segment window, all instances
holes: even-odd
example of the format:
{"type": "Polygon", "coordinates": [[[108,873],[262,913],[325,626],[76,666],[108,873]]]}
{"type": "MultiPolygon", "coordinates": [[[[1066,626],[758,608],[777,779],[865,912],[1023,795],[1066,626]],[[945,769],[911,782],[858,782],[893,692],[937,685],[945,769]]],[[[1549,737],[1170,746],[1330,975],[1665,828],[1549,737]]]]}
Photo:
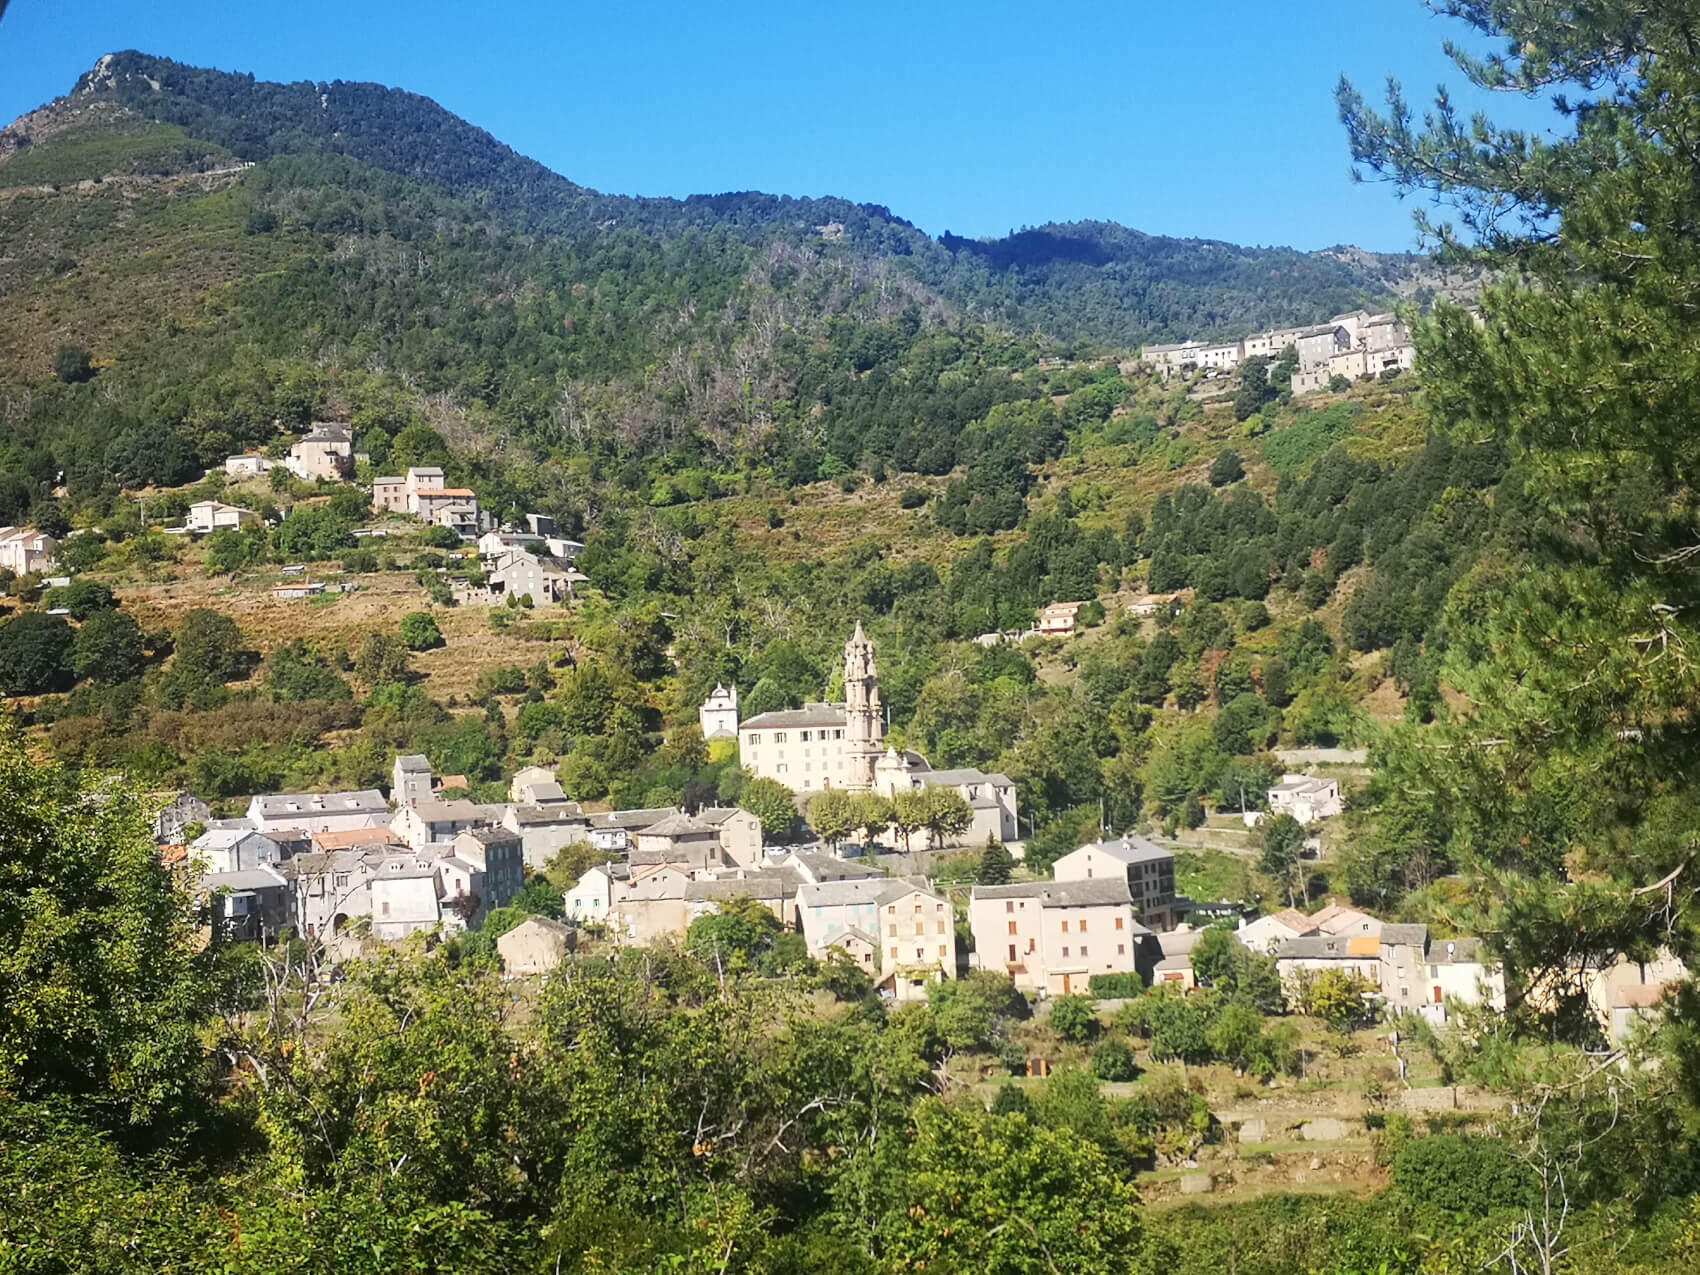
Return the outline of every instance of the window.
{"type": "Polygon", "coordinates": [[[1061,922],[1061,933],[1067,933],[1069,929],[1069,923],[1067,919],[1063,919],[1061,922]]]}
{"type": "Polygon", "coordinates": [[[1082,945],[1080,949],[1080,956],[1085,959],[1088,955],[1088,946],[1082,945]]]}
{"type": "Polygon", "coordinates": [[[781,731],[774,734],[774,742],[777,744],[785,744],[787,737],[786,732],[781,731]]]}
{"type": "Polygon", "coordinates": [[[1438,969],[1436,965],[1432,964],[1428,967],[1429,976],[1431,980],[1438,978],[1438,969]]]}
{"type": "Polygon", "coordinates": [[[1081,933],[1085,933],[1087,930],[1087,922],[1086,918],[1081,918],[1078,924],[1078,929],[1081,933]]]}
{"type": "Polygon", "coordinates": [[[946,932],[945,922],[942,920],[936,921],[936,932],[942,934],[946,932]]]}
{"type": "Polygon", "coordinates": [[[897,959],[898,953],[898,949],[894,946],[889,949],[890,958],[894,961],[897,959]]]}
{"type": "Polygon", "coordinates": [[[1008,958],[1011,963],[1017,961],[1017,945],[1011,943],[1008,947],[1008,958]]]}
{"type": "Polygon", "coordinates": [[[925,958],[924,953],[924,949],[920,948],[916,948],[916,961],[924,961],[925,958]]]}
{"type": "Polygon", "coordinates": [[[382,911],[382,915],[386,917],[390,915],[390,904],[388,901],[384,901],[381,905],[382,911]]]}
{"type": "Polygon", "coordinates": [[[759,733],[753,732],[748,735],[748,743],[752,746],[758,746],[760,742],[760,737],[759,733]]]}
{"type": "Polygon", "coordinates": [[[1015,910],[1015,902],[1009,899],[1006,903],[1006,913],[1013,913],[1015,910]]]}
{"type": "Polygon", "coordinates": [[[1017,923],[1014,921],[1007,922],[1008,934],[1015,935],[1017,932],[1017,923]]]}
{"type": "Polygon", "coordinates": [[[1063,946],[1061,954],[1063,958],[1068,958],[1070,954],[1070,950],[1068,946],[1063,946]]]}
{"type": "Polygon", "coordinates": [[[947,948],[944,946],[940,946],[939,951],[939,957],[942,959],[947,957],[947,948]]]}
{"type": "Polygon", "coordinates": [[[897,937],[897,927],[894,923],[888,926],[888,937],[897,937]]]}
{"type": "Polygon", "coordinates": [[[1115,928],[1118,932],[1125,928],[1123,916],[1117,916],[1115,919],[1115,928]]]}
{"type": "Polygon", "coordinates": [[[811,732],[807,730],[800,731],[800,741],[806,743],[810,742],[811,738],[811,732]]]}
{"type": "Polygon", "coordinates": [[[1120,956],[1125,955],[1125,944],[1119,944],[1117,946],[1117,955],[1120,956]]]}

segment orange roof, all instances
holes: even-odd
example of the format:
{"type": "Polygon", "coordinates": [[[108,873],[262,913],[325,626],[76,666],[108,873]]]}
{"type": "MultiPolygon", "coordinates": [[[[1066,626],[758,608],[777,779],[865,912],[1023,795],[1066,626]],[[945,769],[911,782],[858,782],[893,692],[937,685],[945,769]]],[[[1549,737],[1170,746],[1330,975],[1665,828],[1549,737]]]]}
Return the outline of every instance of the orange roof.
{"type": "Polygon", "coordinates": [[[467,498],[474,497],[475,493],[472,489],[462,488],[437,488],[433,489],[418,489],[415,494],[419,499],[454,498],[467,498]]]}
{"type": "Polygon", "coordinates": [[[1365,936],[1360,935],[1348,937],[1348,955],[1357,956],[1380,957],[1380,942],[1379,937],[1365,936]]]}
{"type": "Polygon", "coordinates": [[[389,844],[402,844],[397,836],[390,828],[381,827],[314,833],[311,840],[323,851],[347,849],[359,846],[389,844]]]}
{"type": "Polygon", "coordinates": [[[162,845],[159,850],[162,863],[169,866],[185,862],[188,857],[188,846],[184,844],[162,845]]]}
{"type": "Polygon", "coordinates": [[[438,791],[449,789],[470,789],[470,783],[465,775],[443,775],[436,786],[438,791]]]}

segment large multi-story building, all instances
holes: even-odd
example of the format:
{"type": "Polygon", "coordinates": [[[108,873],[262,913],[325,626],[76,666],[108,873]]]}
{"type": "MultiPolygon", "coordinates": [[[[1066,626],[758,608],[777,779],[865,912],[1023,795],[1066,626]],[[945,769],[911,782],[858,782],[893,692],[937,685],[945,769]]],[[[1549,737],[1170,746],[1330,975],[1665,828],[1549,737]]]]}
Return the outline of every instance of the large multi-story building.
{"type": "Polygon", "coordinates": [[[844,651],[844,703],[810,703],[799,709],[760,714],[739,724],[740,757],[744,768],[759,776],[771,778],[799,792],[817,792],[831,787],[863,792],[875,788],[875,769],[884,752],[885,727],[873,646],[859,622],[844,651]]]}
{"type": "Polygon", "coordinates": [[[1152,933],[1135,919],[1132,895],[1124,877],[1114,875],[1099,879],[1039,882],[974,887],[970,903],[970,922],[980,967],[1005,972],[1023,990],[1065,995],[1087,992],[1093,975],[1138,972],[1141,942],[1152,933]]]}
{"type": "Polygon", "coordinates": [[[1053,865],[1053,875],[1056,881],[1122,879],[1127,882],[1138,921],[1155,931],[1172,931],[1178,923],[1174,854],[1141,837],[1125,836],[1121,839],[1089,843],[1059,858],[1053,865]]]}

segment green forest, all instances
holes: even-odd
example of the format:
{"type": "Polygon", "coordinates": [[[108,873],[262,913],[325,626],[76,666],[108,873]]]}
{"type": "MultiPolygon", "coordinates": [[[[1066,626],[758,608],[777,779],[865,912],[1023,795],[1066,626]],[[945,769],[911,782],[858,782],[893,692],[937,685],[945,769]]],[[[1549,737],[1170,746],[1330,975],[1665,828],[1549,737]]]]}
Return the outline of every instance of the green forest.
{"type": "MultiPolygon", "coordinates": [[[[1477,306],[1409,307],[1419,366],[1295,401],[1258,360],[1224,382],[1153,377],[1133,347],[1388,303],[1412,266],[1146,237],[1104,222],[1023,230],[997,242],[928,237],[879,206],[752,195],[628,200],[577,187],[418,96],[367,84],[281,85],[119,53],[1,145],[0,520],[55,534],[71,585],[5,572],[0,587],[0,1180],[17,1203],[0,1221],[0,1271],[1111,1272],[1669,1272],[1700,1262],[1700,1000],[1686,979],[1625,1040],[1606,1039],[1584,975],[1619,961],[1700,960],[1695,767],[1697,478],[1694,415],[1700,72],[1694,4],[1594,6],[1556,21],[1550,4],[1507,0],[1446,7],[1501,54],[1455,61],[1473,85],[1555,102],[1553,139],[1339,85],[1344,147],[1361,173],[1418,197],[1438,266],[1488,280],[1477,306]],[[1238,873],[1183,855],[1183,885],[1271,910],[1329,894],[1444,935],[1480,934],[1507,972],[1508,1007],[1408,1041],[1425,1084],[1471,1086],[1501,1103],[1412,1117],[1363,1054],[1387,1035],[1353,988],[1317,981],[1296,997],[1224,930],[1200,938],[1193,995],[1118,985],[1031,1005],[1003,976],[976,972],[911,1005],[885,1004],[853,963],[812,960],[758,908],[699,919],[683,943],[581,954],[538,983],[504,980],[494,937],[529,913],[558,916],[569,855],[483,930],[327,968],[314,945],[202,942],[194,897],[154,848],[149,795],[188,787],[225,812],[260,790],[379,786],[405,750],[493,798],[521,765],[552,766],[571,799],[629,807],[741,802],[783,839],[795,815],[700,736],[695,706],[723,682],[751,714],[832,696],[842,640],[861,621],[877,645],[893,743],[1015,781],[1031,872],[1103,829],[1175,834],[1262,804],[1283,748],[1366,747],[1369,771],[1323,864],[1273,844],[1238,873]],[[218,468],[241,450],[280,455],[318,420],[347,421],[369,477],[434,464],[503,517],[542,512],[584,542],[585,594],[569,609],[455,606],[482,571],[440,527],[357,539],[374,515],[362,490],[273,475],[245,486],[218,468]],[[1279,1179],[1228,1204],[1182,1199],[1175,1186],[1206,1148],[1264,1164],[1220,1109],[1350,1083],[1368,1112],[1353,1191],[1279,1179]],[[191,540],[163,532],[198,499],[247,501],[267,524],[191,540]],[[1083,602],[1081,639],[977,644],[1056,602],[1083,602]],[[281,615],[259,604],[286,564],[351,588],[281,615]]],[[[945,864],[945,884],[1009,879],[997,847],[945,864]]]]}

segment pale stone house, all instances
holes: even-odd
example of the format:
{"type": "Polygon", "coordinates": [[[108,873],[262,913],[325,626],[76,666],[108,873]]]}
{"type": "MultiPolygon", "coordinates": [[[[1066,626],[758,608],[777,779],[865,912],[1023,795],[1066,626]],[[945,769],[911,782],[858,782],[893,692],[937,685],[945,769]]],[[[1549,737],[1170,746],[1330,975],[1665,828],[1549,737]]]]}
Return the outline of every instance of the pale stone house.
{"type": "Polygon", "coordinates": [[[589,579],[564,561],[553,557],[541,556],[525,550],[505,550],[494,562],[486,577],[486,586],[493,599],[530,598],[535,606],[552,606],[571,599],[577,585],[589,579]]]}
{"type": "Polygon", "coordinates": [[[1192,963],[1192,953],[1203,931],[1184,926],[1178,929],[1157,934],[1156,939],[1160,955],[1151,973],[1151,986],[1170,985],[1189,992],[1198,985],[1192,963]]]}
{"type": "Polygon", "coordinates": [[[501,818],[502,824],[520,836],[524,863],[527,868],[541,872],[565,846],[590,840],[590,822],[577,803],[538,805],[511,804],[501,818]]]}
{"type": "Polygon", "coordinates": [[[275,465],[270,459],[260,454],[245,454],[226,457],[223,468],[227,477],[238,480],[244,480],[262,476],[270,472],[275,465]]]}
{"type": "Polygon", "coordinates": [[[368,885],[371,903],[371,924],[373,936],[381,941],[396,942],[417,933],[432,931],[441,925],[445,918],[439,895],[439,879],[435,863],[416,867],[397,859],[383,863],[371,876],[368,885]]]}
{"type": "Polygon", "coordinates": [[[221,530],[239,530],[246,527],[260,525],[262,520],[257,512],[207,499],[190,505],[184,523],[185,530],[192,534],[202,535],[221,530]]]}
{"type": "Polygon", "coordinates": [[[918,752],[888,749],[876,766],[875,790],[889,797],[926,787],[944,787],[956,791],[970,807],[972,821],[964,832],[943,842],[945,846],[984,846],[988,839],[1011,844],[1019,839],[1018,807],[1014,782],[1007,776],[997,772],[987,773],[971,767],[934,770],[918,752]]]}
{"type": "Polygon", "coordinates": [[[400,476],[380,476],[373,479],[372,488],[372,505],[376,511],[391,513],[408,513],[408,498],[407,479],[400,476]]]}
{"type": "Polygon", "coordinates": [[[421,754],[397,755],[392,768],[391,800],[400,807],[410,807],[431,799],[433,787],[433,772],[428,758],[421,754]]]}
{"type": "Polygon", "coordinates": [[[1174,929],[1180,920],[1176,901],[1174,854],[1142,837],[1129,835],[1120,839],[1090,843],[1057,859],[1052,870],[1055,881],[1125,878],[1131,894],[1136,918],[1149,929],[1160,932],[1174,929]]]}
{"type": "Polygon", "coordinates": [[[970,922],[981,967],[1007,973],[1021,989],[1051,994],[1086,992],[1091,975],[1138,972],[1141,945],[1152,933],[1135,919],[1132,895],[1124,877],[1114,876],[1103,879],[1024,883],[999,886],[974,886],[970,903],[970,922]]]}
{"type": "Polygon", "coordinates": [[[1478,937],[1431,938],[1427,926],[1384,924],[1380,935],[1382,967],[1379,978],[1384,1000],[1393,1013],[1416,1013],[1440,1026],[1448,1021],[1449,1005],[1485,1005],[1502,1012],[1507,1004],[1504,972],[1478,937]]]}
{"type": "Polygon", "coordinates": [[[498,937],[495,943],[505,971],[511,975],[542,975],[551,972],[573,949],[575,935],[569,926],[547,917],[533,916],[498,937]]]}
{"type": "Polygon", "coordinates": [[[154,832],[156,844],[182,844],[186,839],[186,830],[194,823],[207,824],[211,819],[211,811],[207,803],[187,791],[174,794],[169,801],[161,805],[156,814],[154,832]]]}
{"type": "Polygon", "coordinates": [[[485,911],[509,905],[524,887],[524,866],[521,837],[503,826],[483,826],[460,831],[452,840],[454,857],[472,865],[482,876],[478,892],[482,897],[485,911]]]}
{"type": "Polygon", "coordinates": [[[1235,937],[1250,950],[1262,955],[1272,955],[1286,941],[1315,931],[1308,917],[1292,907],[1279,912],[1257,918],[1248,922],[1242,920],[1235,937]]]}
{"type": "Polygon", "coordinates": [[[1296,994],[1306,980],[1326,971],[1333,970],[1362,978],[1373,988],[1380,988],[1381,962],[1381,945],[1379,936],[1314,934],[1285,940],[1275,953],[1277,971],[1283,986],[1290,995],[1296,994]]]}
{"type": "Polygon", "coordinates": [[[510,551],[516,550],[539,554],[548,554],[546,538],[542,535],[529,531],[520,531],[510,527],[501,527],[485,532],[477,538],[476,545],[479,555],[486,559],[495,559],[510,551]]]}
{"type": "Polygon", "coordinates": [[[391,827],[406,844],[418,851],[433,843],[450,841],[459,832],[496,823],[505,813],[504,808],[486,806],[467,800],[443,800],[433,797],[400,807],[391,820],[391,827]]]}
{"type": "Polygon", "coordinates": [[[807,850],[795,850],[786,856],[781,866],[796,873],[800,881],[811,884],[820,884],[825,882],[874,879],[884,881],[884,874],[865,863],[841,859],[833,855],[807,850]]]}
{"type": "Polygon", "coordinates": [[[597,851],[605,854],[623,856],[630,851],[635,833],[654,824],[675,813],[675,808],[665,807],[600,813],[589,817],[588,832],[590,842],[597,851]]]}
{"type": "MultiPolygon", "coordinates": [[[[510,802],[529,804],[546,804],[537,800],[535,793],[539,785],[553,785],[555,789],[559,789],[554,768],[533,765],[521,768],[510,778],[509,797],[510,802]]],[[[563,791],[560,800],[567,800],[563,791]]]]}
{"type": "Polygon", "coordinates": [[[256,866],[203,873],[198,880],[198,892],[210,927],[223,938],[233,941],[255,942],[267,945],[275,942],[283,929],[291,923],[290,891],[287,879],[270,863],[261,863],[256,866]]]}
{"type": "Polygon", "coordinates": [[[878,898],[876,930],[880,955],[878,988],[901,1002],[926,999],[931,984],[957,977],[954,910],[949,900],[919,879],[902,879],[889,882],[878,898]]]}
{"type": "Polygon", "coordinates": [[[189,844],[190,859],[204,864],[204,871],[211,873],[232,873],[278,864],[285,857],[277,840],[248,826],[247,821],[232,821],[216,822],[189,844]]]}
{"type": "Polygon", "coordinates": [[[871,935],[880,931],[880,899],[891,883],[878,877],[802,884],[798,890],[797,901],[801,930],[811,956],[819,958],[846,932],[856,930],[871,935]]]}
{"type": "Polygon", "coordinates": [[[633,867],[668,864],[693,877],[716,870],[725,865],[718,829],[713,825],[681,811],[674,811],[662,819],[635,832],[629,859],[633,867]]]}
{"type": "Polygon", "coordinates": [[[758,866],[763,859],[764,843],[760,819],[754,814],[739,807],[705,807],[696,812],[696,819],[716,829],[723,857],[738,868],[750,868],[758,866]]]}
{"type": "Polygon", "coordinates": [[[568,918],[579,924],[605,924],[611,916],[617,883],[629,882],[630,874],[625,865],[607,864],[588,869],[564,895],[564,909],[568,918]]]}
{"type": "Polygon", "coordinates": [[[855,965],[873,977],[877,974],[877,943],[867,932],[853,927],[842,932],[829,943],[821,960],[835,951],[840,951],[855,965]]]}
{"type": "Polygon", "coordinates": [[[315,423],[311,432],[291,447],[285,465],[297,478],[307,481],[322,479],[337,482],[345,481],[352,476],[354,467],[352,438],[346,426],[330,423],[315,423]]]}

